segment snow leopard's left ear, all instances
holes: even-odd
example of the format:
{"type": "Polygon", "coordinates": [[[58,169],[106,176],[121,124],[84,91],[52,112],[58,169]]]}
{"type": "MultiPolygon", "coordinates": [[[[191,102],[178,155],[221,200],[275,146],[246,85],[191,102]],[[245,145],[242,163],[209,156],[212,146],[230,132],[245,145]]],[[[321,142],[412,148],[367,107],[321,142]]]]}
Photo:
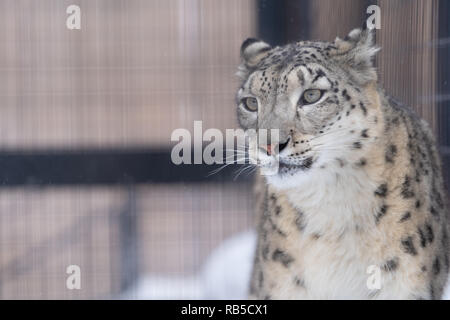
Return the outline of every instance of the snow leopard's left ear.
{"type": "Polygon", "coordinates": [[[238,69],[237,75],[243,79],[245,79],[251,71],[268,53],[272,49],[270,45],[265,42],[264,41],[252,38],[247,38],[242,44],[240,49],[241,63],[238,69]]]}
{"type": "Polygon", "coordinates": [[[344,39],[336,38],[334,44],[336,49],[329,53],[348,71],[353,80],[362,85],[368,82],[377,80],[377,75],[373,65],[373,58],[380,49],[375,45],[374,40],[375,31],[370,29],[353,29],[344,39]]]}

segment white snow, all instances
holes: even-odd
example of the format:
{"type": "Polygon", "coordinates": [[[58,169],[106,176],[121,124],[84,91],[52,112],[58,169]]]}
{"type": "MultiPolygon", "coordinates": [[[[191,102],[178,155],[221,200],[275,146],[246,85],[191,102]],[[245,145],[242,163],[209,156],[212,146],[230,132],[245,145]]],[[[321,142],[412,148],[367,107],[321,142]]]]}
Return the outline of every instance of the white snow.
{"type": "MultiPolygon", "coordinates": [[[[187,277],[171,277],[163,275],[151,275],[144,277],[138,282],[136,286],[124,293],[120,298],[127,299],[223,299],[227,300],[238,299],[246,299],[248,286],[254,254],[256,246],[256,230],[249,230],[232,237],[223,242],[220,246],[213,251],[198,274],[187,277]]],[[[450,282],[449,280],[444,296],[443,300],[450,300],[450,282]]]]}
{"type": "Polygon", "coordinates": [[[228,300],[239,299],[246,299],[247,295],[247,291],[253,260],[254,251],[256,246],[256,233],[253,229],[245,232],[238,234],[226,240],[212,252],[198,274],[187,277],[172,277],[165,275],[149,275],[141,279],[136,286],[130,289],[121,295],[121,299],[224,299],[228,300]]]}

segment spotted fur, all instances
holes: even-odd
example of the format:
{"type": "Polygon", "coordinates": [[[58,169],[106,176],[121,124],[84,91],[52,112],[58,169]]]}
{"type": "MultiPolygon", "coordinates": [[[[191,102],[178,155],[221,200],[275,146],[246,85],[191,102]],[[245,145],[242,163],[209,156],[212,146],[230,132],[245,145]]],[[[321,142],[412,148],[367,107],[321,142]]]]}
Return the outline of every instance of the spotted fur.
{"type": "Polygon", "coordinates": [[[277,156],[261,149],[256,140],[250,141],[253,158],[264,178],[258,187],[262,202],[259,224],[259,237],[251,286],[251,296],[257,298],[284,299],[437,299],[441,297],[449,270],[449,251],[447,213],[439,156],[429,126],[409,109],[386,94],[377,83],[377,75],[371,61],[378,50],[374,44],[372,31],[355,29],[343,40],[337,38],[333,43],[304,41],[273,48],[260,40],[250,39],[244,42],[241,49],[242,63],[237,71],[243,82],[237,94],[238,120],[244,129],[279,129],[279,141],[269,139],[268,144],[280,143],[278,172],[269,175],[269,170],[276,162],[277,156]],[[378,266],[381,273],[381,289],[374,289],[367,286],[369,266],[378,266]],[[318,89],[321,93],[320,100],[311,104],[305,104],[302,95],[307,89],[318,89]],[[243,101],[248,97],[255,97],[259,103],[257,112],[248,110],[243,101]]]}

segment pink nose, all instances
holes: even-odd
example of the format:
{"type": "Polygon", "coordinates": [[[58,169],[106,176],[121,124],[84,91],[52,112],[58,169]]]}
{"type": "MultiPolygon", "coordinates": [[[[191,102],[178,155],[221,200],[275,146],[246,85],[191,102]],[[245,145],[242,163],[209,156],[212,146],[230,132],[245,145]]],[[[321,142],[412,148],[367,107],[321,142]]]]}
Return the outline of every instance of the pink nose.
{"type": "Polygon", "coordinates": [[[273,149],[272,145],[269,144],[267,145],[259,147],[267,153],[267,155],[271,155],[273,150],[273,149]]]}
{"type": "Polygon", "coordinates": [[[284,143],[272,145],[273,144],[269,144],[260,146],[260,149],[266,152],[267,154],[268,155],[272,155],[275,151],[276,153],[278,148],[278,152],[282,152],[281,151],[286,148],[290,140],[290,138],[288,138],[284,143]]]}

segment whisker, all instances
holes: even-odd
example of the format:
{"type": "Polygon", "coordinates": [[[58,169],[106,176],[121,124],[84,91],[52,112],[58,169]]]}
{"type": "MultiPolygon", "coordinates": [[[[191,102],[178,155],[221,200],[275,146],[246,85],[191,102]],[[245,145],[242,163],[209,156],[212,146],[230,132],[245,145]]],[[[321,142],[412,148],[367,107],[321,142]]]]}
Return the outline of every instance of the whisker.
{"type": "Polygon", "coordinates": [[[234,178],[233,180],[235,181],[239,176],[242,173],[246,170],[249,170],[247,169],[254,167],[251,165],[247,165],[249,166],[246,166],[240,169],[237,174],[234,178]]]}
{"type": "Polygon", "coordinates": [[[235,160],[237,161],[230,162],[232,163],[227,163],[218,168],[211,171],[206,177],[208,177],[215,174],[219,172],[228,166],[231,165],[235,164],[239,164],[238,161],[245,160],[247,159],[243,158],[239,158],[235,160]]]}

